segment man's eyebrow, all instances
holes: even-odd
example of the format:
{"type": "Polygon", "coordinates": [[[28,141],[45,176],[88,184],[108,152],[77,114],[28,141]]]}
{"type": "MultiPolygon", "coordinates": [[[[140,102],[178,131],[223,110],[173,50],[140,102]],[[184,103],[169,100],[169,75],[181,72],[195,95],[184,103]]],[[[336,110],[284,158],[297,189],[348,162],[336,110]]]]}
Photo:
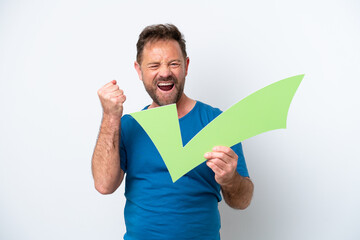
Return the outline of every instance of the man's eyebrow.
{"type": "Polygon", "coordinates": [[[146,64],[148,67],[148,65],[159,64],[161,62],[151,62],[146,64]]]}
{"type": "Polygon", "coordinates": [[[169,62],[181,62],[181,60],[179,59],[174,59],[169,62]]]}
{"type": "MultiPolygon", "coordinates": [[[[158,61],[152,61],[154,62],[150,62],[145,65],[147,66],[155,64],[159,64],[162,62],[158,61]]],[[[173,59],[168,62],[168,63],[177,62],[181,62],[181,59],[173,59]]]]}

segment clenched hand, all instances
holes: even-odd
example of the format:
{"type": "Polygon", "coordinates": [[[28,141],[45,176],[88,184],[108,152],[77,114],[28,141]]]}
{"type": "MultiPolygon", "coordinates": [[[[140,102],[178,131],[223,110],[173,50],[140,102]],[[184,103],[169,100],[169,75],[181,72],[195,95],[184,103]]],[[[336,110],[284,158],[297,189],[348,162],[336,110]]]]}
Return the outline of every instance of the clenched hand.
{"type": "Polygon", "coordinates": [[[126,98],[126,97],[123,93],[123,92],[116,83],[116,80],[112,80],[112,81],[108,83],[99,89],[97,93],[100,99],[103,110],[103,114],[108,116],[111,117],[121,118],[123,113],[123,103],[125,102],[126,98]]]}

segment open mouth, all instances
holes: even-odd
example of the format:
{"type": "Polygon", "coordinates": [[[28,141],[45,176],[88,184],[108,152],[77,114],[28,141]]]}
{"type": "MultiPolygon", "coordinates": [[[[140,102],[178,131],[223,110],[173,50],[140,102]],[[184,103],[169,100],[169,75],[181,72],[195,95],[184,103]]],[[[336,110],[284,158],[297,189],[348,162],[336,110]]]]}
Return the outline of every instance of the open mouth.
{"type": "Polygon", "coordinates": [[[157,84],[158,88],[163,91],[169,91],[174,87],[174,83],[172,82],[161,82],[157,84]]]}

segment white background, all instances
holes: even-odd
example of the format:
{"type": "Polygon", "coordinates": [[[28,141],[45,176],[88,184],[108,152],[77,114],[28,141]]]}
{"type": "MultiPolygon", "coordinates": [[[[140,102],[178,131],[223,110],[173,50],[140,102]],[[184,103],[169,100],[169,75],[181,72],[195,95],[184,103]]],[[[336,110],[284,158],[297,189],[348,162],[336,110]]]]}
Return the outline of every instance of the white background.
{"type": "Polygon", "coordinates": [[[0,239],[8,240],[82,239],[121,239],[125,231],[123,211],[125,201],[123,185],[113,195],[103,196],[95,191],[92,180],[90,162],[101,119],[101,109],[96,92],[99,87],[116,78],[127,95],[125,113],[138,111],[150,101],[133,67],[136,52],[135,45],[139,34],[146,25],[157,23],[175,23],[185,35],[190,64],[185,91],[189,96],[225,110],[236,102],[262,87],[284,78],[304,73],[305,77],[296,94],[290,108],[286,130],[271,131],[244,141],[243,146],[250,174],[255,184],[255,193],[251,206],[245,211],[232,210],[222,202],[220,206],[222,218],[222,239],[290,239],[294,240],[315,239],[360,239],[360,162],[359,132],[360,30],[360,2],[355,0],[301,1],[177,1],[31,1],[1,1],[0,8],[0,239]]]}

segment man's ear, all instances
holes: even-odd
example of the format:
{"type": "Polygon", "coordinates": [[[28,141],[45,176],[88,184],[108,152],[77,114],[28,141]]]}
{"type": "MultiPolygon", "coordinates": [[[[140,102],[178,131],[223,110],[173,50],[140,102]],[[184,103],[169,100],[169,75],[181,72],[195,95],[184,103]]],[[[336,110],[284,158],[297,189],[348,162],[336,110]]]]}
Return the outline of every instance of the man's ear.
{"type": "Polygon", "coordinates": [[[141,68],[140,64],[136,61],[135,60],[134,65],[135,69],[137,72],[140,80],[142,81],[142,77],[141,68]]]}
{"type": "Polygon", "coordinates": [[[185,77],[186,75],[187,77],[188,72],[189,62],[189,60],[190,62],[189,57],[187,57],[185,62],[186,66],[185,70],[186,69],[185,77]]]}

